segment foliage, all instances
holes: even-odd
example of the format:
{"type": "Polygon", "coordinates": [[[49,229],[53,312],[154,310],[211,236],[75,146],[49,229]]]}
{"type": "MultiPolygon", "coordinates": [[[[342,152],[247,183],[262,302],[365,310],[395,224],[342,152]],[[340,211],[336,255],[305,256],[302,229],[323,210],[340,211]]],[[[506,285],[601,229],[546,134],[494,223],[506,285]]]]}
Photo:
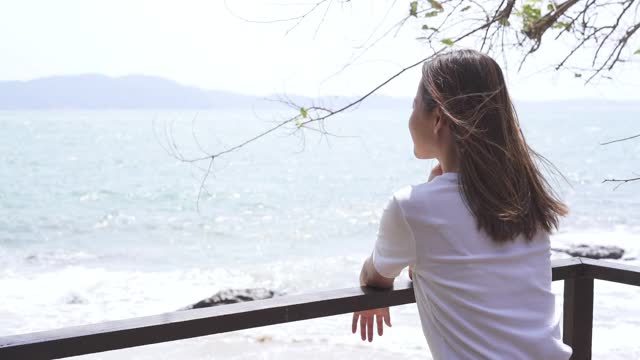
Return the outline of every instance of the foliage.
{"type": "Polygon", "coordinates": [[[564,37],[575,45],[566,51],[554,66],[556,70],[566,69],[574,73],[588,74],[584,82],[590,82],[597,76],[612,70],[617,64],[627,61],[626,57],[638,54],[638,51],[632,53],[624,50],[637,39],[640,27],[638,5],[634,6],[634,0],[567,0],[563,2],[535,0],[508,0],[480,2],[473,0],[423,0],[411,2],[409,17],[414,17],[426,33],[417,39],[427,42],[433,50],[438,43],[450,47],[456,45],[474,47],[494,55],[515,50],[521,50],[519,67],[523,66],[528,56],[538,50],[544,41],[554,41],[564,37]],[[443,18],[439,23],[419,21],[420,17],[429,18],[443,18]]]}

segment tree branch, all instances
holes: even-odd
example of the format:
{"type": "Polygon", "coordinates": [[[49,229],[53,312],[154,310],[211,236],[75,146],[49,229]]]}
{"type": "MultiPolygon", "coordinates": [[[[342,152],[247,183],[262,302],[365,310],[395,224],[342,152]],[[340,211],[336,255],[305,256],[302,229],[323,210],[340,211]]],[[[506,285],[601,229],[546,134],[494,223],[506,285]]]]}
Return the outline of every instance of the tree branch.
{"type": "Polygon", "coordinates": [[[615,140],[599,144],[602,145],[606,145],[619,142],[625,141],[636,138],[640,137],[640,134],[636,134],[638,135],[635,135],[628,137],[615,140]]]}
{"type": "Polygon", "coordinates": [[[614,187],[614,190],[618,189],[621,186],[626,183],[631,182],[640,181],[640,177],[635,177],[637,178],[619,179],[606,179],[601,183],[611,182],[615,182],[619,184],[614,187]]]}

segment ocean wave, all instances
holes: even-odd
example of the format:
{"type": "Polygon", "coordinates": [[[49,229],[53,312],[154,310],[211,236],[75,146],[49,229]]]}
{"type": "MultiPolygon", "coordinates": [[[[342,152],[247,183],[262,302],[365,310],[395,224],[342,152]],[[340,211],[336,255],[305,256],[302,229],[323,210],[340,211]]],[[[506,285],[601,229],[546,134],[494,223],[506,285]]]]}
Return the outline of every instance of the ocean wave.
{"type": "Polygon", "coordinates": [[[26,255],[23,259],[24,262],[31,265],[66,265],[91,260],[100,260],[100,256],[82,251],[56,250],[50,250],[26,255]]]}
{"type": "MultiPolygon", "coordinates": [[[[197,268],[163,271],[156,271],[152,269],[137,269],[119,270],[115,267],[96,267],[72,265],[56,268],[47,265],[41,272],[5,270],[0,280],[0,286],[3,290],[1,309],[10,309],[11,316],[20,318],[25,325],[14,329],[0,329],[4,333],[66,326],[168,312],[181,308],[210,296],[221,290],[263,287],[283,293],[311,292],[316,290],[357,286],[357,267],[362,259],[353,257],[335,257],[335,258],[311,260],[306,259],[249,265],[242,268],[197,268]]],[[[92,258],[93,255],[80,252],[38,254],[37,261],[54,261],[92,258]]]]}

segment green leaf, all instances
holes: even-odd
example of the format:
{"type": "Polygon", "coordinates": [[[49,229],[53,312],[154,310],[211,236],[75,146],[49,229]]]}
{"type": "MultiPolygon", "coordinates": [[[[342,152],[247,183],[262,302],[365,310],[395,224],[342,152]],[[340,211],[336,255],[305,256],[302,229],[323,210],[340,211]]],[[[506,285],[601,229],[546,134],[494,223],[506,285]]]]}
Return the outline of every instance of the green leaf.
{"type": "Polygon", "coordinates": [[[523,4],[523,17],[533,22],[539,20],[541,16],[541,11],[540,9],[529,4],[525,4],[524,6],[523,4]]]}
{"type": "Polygon", "coordinates": [[[422,30],[430,30],[434,32],[437,32],[438,30],[437,28],[431,27],[425,24],[425,25],[422,26],[422,30]]]}
{"type": "Polygon", "coordinates": [[[303,122],[299,119],[297,119],[296,121],[296,125],[299,129],[300,128],[303,126],[303,122]]]}
{"type": "Polygon", "coordinates": [[[464,12],[470,9],[472,7],[469,5],[464,7],[459,11],[464,12]]]}
{"type": "Polygon", "coordinates": [[[515,12],[516,16],[518,16],[522,18],[523,31],[528,31],[537,21],[541,19],[541,9],[539,5],[540,1],[536,0],[527,0],[527,2],[523,5],[521,10],[516,10],[515,12]]]}
{"type": "Polygon", "coordinates": [[[442,43],[448,46],[452,46],[454,45],[454,41],[450,39],[444,39],[440,41],[442,42],[440,43],[442,43]]]}
{"type": "Polygon", "coordinates": [[[640,49],[639,49],[635,51],[634,54],[635,55],[640,55],[640,49]]]}
{"type": "Polygon", "coordinates": [[[429,3],[432,7],[433,8],[439,11],[444,11],[444,9],[442,5],[438,1],[434,0],[428,0],[429,3]]]}
{"type": "Polygon", "coordinates": [[[303,107],[300,108],[300,113],[303,118],[307,118],[308,114],[307,110],[303,107]]]}
{"type": "Polygon", "coordinates": [[[499,20],[499,24],[506,27],[510,26],[510,22],[509,22],[508,18],[504,17],[499,20]]]}
{"type": "Polygon", "coordinates": [[[412,1],[410,4],[410,16],[412,16],[417,17],[417,13],[418,3],[417,1],[412,1]]]}
{"type": "Polygon", "coordinates": [[[552,28],[557,29],[564,29],[568,30],[571,28],[571,24],[570,22],[566,22],[558,21],[552,25],[552,28]]]}
{"type": "Polygon", "coordinates": [[[428,17],[426,18],[437,16],[440,12],[436,10],[432,10],[434,11],[427,12],[425,13],[425,17],[428,17]]]}

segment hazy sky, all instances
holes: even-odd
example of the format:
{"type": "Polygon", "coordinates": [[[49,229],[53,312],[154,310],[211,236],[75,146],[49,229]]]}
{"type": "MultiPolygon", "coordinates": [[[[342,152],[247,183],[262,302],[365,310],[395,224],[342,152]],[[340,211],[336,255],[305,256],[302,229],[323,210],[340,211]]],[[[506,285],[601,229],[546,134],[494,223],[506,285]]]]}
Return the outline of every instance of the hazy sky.
{"type": "MultiPolygon", "coordinates": [[[[210,0],[156,1],[122,0],[97,1],[89,0],[0,0],[0,80],[26,80],[44,76],[89,73],[100,73],[110,75],[142,74],[166,77],[188,85],[260,95],[283,93],[311,95],[356,95],[371,88],[402,67],[423,57],[429,52],[415,38],[418,25],[409,23],[394,37],[392,33],[337,75],[333,76],[356,56],[372,34],[374,39],[406,13],[405,1],[399,1],[385,17],[392,1],[354,0],[351,5],[333,4],[320,28],[321,9],[287,33],[294,23],[284,22],[267,24],[249,23],[240,19],[236,15],[258,20],[270,20],[290,17],[308,8],[310,1],[300,0],[286,1],[210,0]]],[[[525,100],[539,100],[559,98],[575,98],[640,99],[640,56],[633,62],[624,64],[614,73],[615,81],[601,81],[594,85],[585,87],[581,79],[574,79],[572,75],[538,71],[548,59],[544,53],[534,58],[521,74],[509,69],[508,76],[511,90],[515,98],[525,100]]],[[[413,96],[419,77],[419,70],[408,73],[383,89],[380,93],[398,96],[413,96]]],[[[550,46],[558,48],[564,45],[557,43],[550,46]]]]}

